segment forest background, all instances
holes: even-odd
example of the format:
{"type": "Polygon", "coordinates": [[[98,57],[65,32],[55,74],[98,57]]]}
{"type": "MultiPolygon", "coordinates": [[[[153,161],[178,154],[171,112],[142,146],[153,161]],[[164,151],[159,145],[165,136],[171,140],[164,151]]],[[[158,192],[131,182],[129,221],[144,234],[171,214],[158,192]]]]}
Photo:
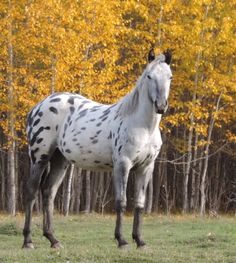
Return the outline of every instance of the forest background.
{"type": "MultiPolygon", "coordinates": [[[[236,99],[235,33],[236,15],[236,1],[212,0],[80,0],[16,0],[1,0],[0,5],[0,192],[0,209],[14,215],[18,211],[22,211],[24,202],[24,186],[29,174],[29,163],[25,130],[26,113],[37,103],[53,92],[62,91],[79,93],[93,100],[109,104],[114,103],[130,91],[147,63],[147,53],[153,46],[157,54],[169,48],[173,53],[172,71],[173,77],[168,114],[163,116],[161,126],[164,143],[160,154],[156,161],[155,170],[147,191],[146,212],[194,212],[203,215],[208,212],[215,216],[220,212],[235,212],[236,206],[236,133],[236,99]]],[[[72,166],[57,195],[55,205],[57,210],[66,214],[84,212],[113,212],[113,191],[111,174],[86,171],[72,166]]],[[[128,184],[128,210],[132,212],[133,186],[135,177],[131,175],[128,184]]],[[[34,209],[39,213],[42,205],[40,192],[34,209]]]]}

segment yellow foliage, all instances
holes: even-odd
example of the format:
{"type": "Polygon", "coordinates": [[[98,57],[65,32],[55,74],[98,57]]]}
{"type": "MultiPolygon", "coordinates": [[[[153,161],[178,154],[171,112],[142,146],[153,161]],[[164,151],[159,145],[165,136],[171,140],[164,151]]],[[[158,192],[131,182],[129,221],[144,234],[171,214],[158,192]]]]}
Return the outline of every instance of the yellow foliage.
{"type": "Polygon", "coordinates": [[[184,127],[187,131],[192,129],[203,137],[203,145],[208,133],[211,115],[215,116],[215,128],[220,131],[227,130],[222,136],[234,141],[234,133],[228,129],[235,119],[236,69],[234,64],[236,40],[234,29],[236,17],[234,1],[212,0],[196,1],[147,1],[129,0],[131,1],[99,0],[66,1],[46,0],[35,1],[15,0],[11,2],[11,9],[6,1],[0,3],[1,12],[0,23],[1,36],[0,41],[0,80],[2,84],[0,91],[0,113],[1,119],[0,126],[6,135],[10,134],[7,119],[9,111],[14,112],[15,122],[15,130],[21,142],[25,143],[25,118],[27,113],[34,105],[52,92],[57,91],[77,92],[92,99],[108,104],[116,101],[131,90],[146,64],[146,56],[150,48],[154,45],[157,53],[169,48],[173,49],[173,73],[174,77],[170,97],[170,115],[165,116],[162,126],[163,130],[169,133],[176,127],[184,127]],[[8,81],[10,71],[14,72],[12,86],[13,100],[9,103],[10,87],[8,81]],[[13,69],[9,63],[9,57],[8,48],[10,43],[13,48],[13,69]],[[220,110],[214,114],[217,99],[221,93],[220,110]],[[10,35],[9,24],[13,29],[10,35]]]}

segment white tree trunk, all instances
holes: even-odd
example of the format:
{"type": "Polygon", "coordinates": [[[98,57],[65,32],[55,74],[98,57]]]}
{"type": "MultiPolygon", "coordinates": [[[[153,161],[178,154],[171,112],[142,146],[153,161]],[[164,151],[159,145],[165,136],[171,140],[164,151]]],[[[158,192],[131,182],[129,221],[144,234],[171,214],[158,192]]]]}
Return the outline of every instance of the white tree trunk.
{"type": "Polygon", "coordinates": [[[12,5],[10,0],[8,2],[8,38],[8,59],[7,72],[8,95],[9,109],[8,116],[9,130],[8,141],[9,145],[8,154],[8,181],[7,179],[8,185],[8,211],[11,215],[15,215],[16,209],[16,197],[15,174],[15,151],[16,147],[15,138],[15,127],[14,110],[14,106],[13,83],[13,56],[12,33],[12,5]]]}
{"type": "Polygon", "coordinates": [[[204,153],[205,153],[205,157],[203,166],[203,170],[201,178],[201,183],[200,188],[201,194],[200,213],[201,217],[205,215],[206,197],[206,179],[208,166],[209,154],[209,148],[212,135],[212,133],[215,121],[215,116],[214,118],[215,113],[217,113],[219,109],[219,105],[221,97],[221,93],[220,96],[218,98],[216,105],[216,109],[214,113],[212,113],[208,131],[207,144],[204,153]]]}
{"type": "Polygon", "coordinates": [[[74,165],[72,164],[71,163],[69,175],[66,188],[65,197],[64,214],[66,217],[67,215],[68,217],[69,211],[71,196],[72,181],[74,170],[74,165]]]}
{"type": "Polygon", "coordinates": [[[86,178],[85,176],[86,182],[86,194],[85,207],[85,211],[83,212],[88,213],[90,212],[91,198],[90,181],[90,177],[91,173],[90,171],[86,171],[86,178]]]}

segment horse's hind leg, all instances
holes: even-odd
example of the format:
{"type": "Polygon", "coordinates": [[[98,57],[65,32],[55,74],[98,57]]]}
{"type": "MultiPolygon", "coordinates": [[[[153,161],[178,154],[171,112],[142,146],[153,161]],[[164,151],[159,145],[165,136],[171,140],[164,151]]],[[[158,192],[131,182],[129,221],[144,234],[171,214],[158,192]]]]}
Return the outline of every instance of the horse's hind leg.
{"type": "Polygon", "coordinates": [[[65,158],[60,152],[59,150],[56,150],[52,157],[50,161],[50,172],[46,179],[42,184],[41,186],[43,199],[43,235],[50,241],[51,245],[51,247],[55,248],[60,247],[60,244],[58,240],[54,237],[53,232],[53,213],[55,194],[56,196],[57,191],[63,180],[67,170],[69,163],[65,158]]]}
{"type": "Polygon", "coordinates": [[[25,215],[25,223],[23,231],[24,239],[23,248],[34,248],[31,237],[31,232],[32,212],[35,200],[36,197],[40,186],[41,179],[43,175],[43,173],[47,173],[47,168],[48,164],[47,163],[41,164],[43,163],[35,163],[37,164],[32,164],[30,174],[26,187],[26,194],[25,215]]]}

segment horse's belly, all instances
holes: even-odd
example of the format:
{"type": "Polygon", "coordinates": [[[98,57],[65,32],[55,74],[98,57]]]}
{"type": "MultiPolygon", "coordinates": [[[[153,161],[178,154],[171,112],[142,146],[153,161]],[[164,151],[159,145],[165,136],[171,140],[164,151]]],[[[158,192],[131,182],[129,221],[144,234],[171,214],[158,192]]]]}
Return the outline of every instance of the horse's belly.
{"type": "Polygon", "coordinates": [[[72,134],[66,133],[64,140],[61,144],[59,148],[67,159],[74,163],[78,166],[85,169],[92,170],[111,170],[113,166],[112,161],[112,152],[110,142],[106,137],[107,137],[105,132],[103,135],[101,131],[100,136],[95,137],[94,133],[89,132],[86,132],[75,135],[77,136],[72,136],[72,134]]]}

